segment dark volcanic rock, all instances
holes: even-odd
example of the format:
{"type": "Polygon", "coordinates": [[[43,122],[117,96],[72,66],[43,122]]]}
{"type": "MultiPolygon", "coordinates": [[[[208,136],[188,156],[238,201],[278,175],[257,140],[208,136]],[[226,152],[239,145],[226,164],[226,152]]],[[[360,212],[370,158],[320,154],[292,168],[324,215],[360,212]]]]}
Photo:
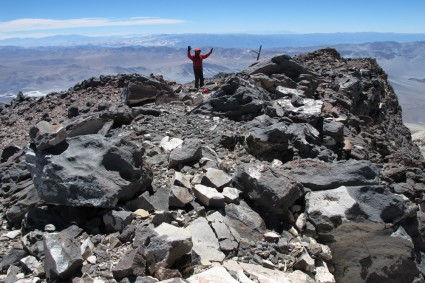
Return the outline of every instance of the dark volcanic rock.
{"type": "Polygon", "coordinates": [[[127,277],[132,276],[144,276],[146,272],[146,261],[143,255],[145,251],[143,247],[141,247],[136,249],[128,251],[118,263],[112,270],[113,275],[115,279],[120,280],[127,277]]]}
{"type": "Polygon", "coordinates": [[[230,204],[225,207],[225,216],[227,225],[234,228],[241,236],[249,241],[254,240],[258,240],[262,238],[262,232],[265,230],[266,226],[264,221],[259,214],[251,209],[245,202],[241,202],[240,205],[230,204]]]}
{"type": "Polygon", "coordinates": [[[315,157],[320,150],[313,150],[319,143],[319,132],[309,124],[297,124],[276,120],[264,115],[262,115],[249,122],[245,126],[248,132],[246,139],[247,150],[259,159],[262,160],[272,161],[274,159],[278,159],[282,161],[289,161],[296,155],[304,158],[311,157],[315,157]]]}
{"type": "Polygon", "coordinates": [[[0,269],[1,271],[5,271],[12,265],[16,264],[23,258],[29,254],[24,250],[21,248],[11,248],[7,253],[2,259],[0,265],[0,269]]]}
{"type": "Polygon", "coordinates": [[[258,207],[267,212],[271,212],[279,217],[287,213],[289,208],[303,193],[303,186],[285,175],[283,170],[260,164],[258,165],[246,165],[238,169],[238,170],[233,179],[239,189],[241,189],[246,198],[253,202],[258,207]]]}
{"type": "Polygon", "coordinates": [[[232,77],[226,81],[218,92],[213,95],[210,100],[202,104],[191,112],[195,114],[208,114],[227,117],[233,120],[250,120],[257,116],[262,114],[264,103],[270,99],[267,93],[260,88],[249,85],[249,81],[244,78],[236,77],[232,77]]]}
{"type": "Polygon", "coordinates": [[[141,76],[130,81],[127,86],[124,90],[122,94],[124,100],[126,104],[131,105],[136,105],[145,104],[151,102],[156,102],[157,98],[163,95],[173,96],[173,90],[169,86],[151,77],[141,76]]]}
{"type": "Polygon", "coordinates": [[[27,153],[27,164],[33,176],[34,183],[42,199],[47,203],[74,206],[114,207],[121,200],[128,200],[143,192],[150,185],[152,178],[150,171],[143,163],[143,151],[133,144],[122,140],[112,142],[99,135],[86,135],[72,138],[66,141],[66,149],[58,154],[48,155],[42,152],[35,152],[31,151],[27,153]]]}
{"type": "Polygon", "coordinates": [[[174,149],[170,154],[169,161],[169,166],[170,168],[175,167],[179,165],[184,165],[193,162],[198,161],[202,156],[201,141],[197,139],[187,139],[189,140],[185,140],[181,147],[179,148],[174,149]]]}
{"type": "Polygon", "coordinates": [[[1,158],[0,162],[5,162],[11,157],[15,154],[19,152],[21,149],[20,147],[12,144],[11,144],[7,146],[3,149],[3,150],[1,154],[1,158]]]}
{"type": "Polygon", "coordinates": [[[402,197],[392,194],[388,188],[379,186],[347,187],[343,186],[338,188],[326,191],[312,192],[306,196],[306,210],[309,218],[315,226],[319,236],[329,241],[333,254],[333,260],[336,268],[335,273],[336,279],[345,282],[374,281],[378,278],[391,282],[412,281],[419,273],[417,267],[410,259],[413,248],[413,242],[401,226],[397,229],[389,229],[386,223],[396,222],[408,213],[405,201],[402,197]]]}
{"type": "Polygon", "coordinates": [[[342,186],[379,185],[379,169],[372,163],[368,161],[358,161],[352,160],[344,161],[340,161],[333,163],[329,163],[313,160],[302,160],[291,162],[285,165],[288,175],[308,188],[314,190],[324,190],[333,189],[342,186]]]}
{"type": "Polygon", "coordinates": [[[154,229],[158,235],[151,238],[148,244],[146,245],[144,253],[148,269],[151,274],[155,274],[160,268],[171,268],[187,254],[191,252],[193,245],[191,235],[182,228],[178,228],[166,223],[164,223],[154,229]]]}
{"type": "Polygon", "coordinates": [[[255,74],[260,73],[270,76],[274,74],[284,74],[292,79],[297,79],[300,74],[306,74],[310,72],[304,68],[301,64],[289,56],[287,55],[280,55],[254,64],[247,68],[244,72],[251,75],[255,74]]]}

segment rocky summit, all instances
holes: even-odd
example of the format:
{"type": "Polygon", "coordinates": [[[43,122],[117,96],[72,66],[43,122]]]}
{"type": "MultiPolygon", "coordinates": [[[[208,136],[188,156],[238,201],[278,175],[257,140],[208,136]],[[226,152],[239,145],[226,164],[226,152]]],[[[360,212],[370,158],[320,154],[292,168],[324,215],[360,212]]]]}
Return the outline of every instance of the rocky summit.
{"type": "Polygon", "coordinates": [[[408,129],[403,125],[400,105],[386,74],[373,59],[344,59],[333,49],[323,49],[295,57],[280,55],[254,64],[242,72],[233,74],[219,74],[207,80],[204,89],[193,89],[190,84],[177,84],[154,75],[125,74],[88,79],[63,92],[51,93],[44,97],[32,98],[20,93],[11,103],[0,105],[1,132],[0,281],[7,282],[339,282],[424,282],[425,268],[425,162],[408,129]]]}

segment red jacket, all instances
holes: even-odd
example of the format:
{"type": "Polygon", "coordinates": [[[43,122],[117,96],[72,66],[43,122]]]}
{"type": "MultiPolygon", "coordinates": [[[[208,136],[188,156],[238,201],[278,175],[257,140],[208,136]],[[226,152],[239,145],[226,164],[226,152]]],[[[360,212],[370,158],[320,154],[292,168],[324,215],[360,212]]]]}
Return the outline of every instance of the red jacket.
{"type": "Polygon", "coordinates": [[[200,50],[199,49],[195,49],[195,55],[191,55],[190,51],[188,49],[187,57],[193,61],[193,65],[194,69],[202,69],[202,60],[207,58],[208,57],[209,57],[212,52],[212,51],[206,54],[200,54],[200,50]]]}

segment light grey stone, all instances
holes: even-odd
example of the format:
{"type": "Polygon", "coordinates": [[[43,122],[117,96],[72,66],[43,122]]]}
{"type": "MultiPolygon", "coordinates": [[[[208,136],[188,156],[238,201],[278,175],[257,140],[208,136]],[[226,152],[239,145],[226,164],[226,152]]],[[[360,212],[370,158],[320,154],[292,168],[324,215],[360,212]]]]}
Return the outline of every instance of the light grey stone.
{"type": "Polygon", "coordinates": [[[28,272],[30,272],[33,276],[37,276],[41,275],[44,271],[43,266],[43,264],[37,260],[38,259],[33,256],[28,256],[20,260],[20,263],[23,268],[28,272]]]}
{"type": "Polygon", "coordinates": [[[294,283],[311,283],[316,282],[309,275],[298,270],[291,272],[284,272],[279,270],[275,270],[263,267],[263,266],[246,263],[230,261],[225,261],[224,265],[228,271],[237,273],[241,271],[247,275],[252,278],[257,278],[261,282],[285,283],[289,282],[294,283]]]}
{"type": "Polygon", "coordinates": [[[80,246],[75,240],[62,233],[45,233],[44,238],[44,249],[45,253],[44,268],[46,273],[46,277],[50,280],[65,279],[71,276],[80,269],[83,263],[83,258],[81,257],[80,246]]]}
{"type": "Polygon", "coordinates": [[[204,176],[202,182],[202,184],[219,189],[221,189],[230,184],[230,183],[232,179],[229,175],[222,170],[217,169],[213,168],[208,168],[207,171],[204,176]]]}
{"type": "Polygon", "coordinates": [[[172,206],[179,207],[183,207],[192,201],[194,198],[193,196],[188,189],[189,188],[177,186],[172,186],[169,199],[169,205],[172,206]]]}
{"type": "Polygon", "coordinates": [[[160,147],[166,152],[170,152],[175,149],[181,147],[183,143],[183,140],[178,138],[170,138],[169,136],[165,136],[160,142],[160,147]]]}
{"type": "MultiPolygon", "coordinates": [[[[251,209],[245,202],[241,201],[239,205],[233,204],[228,204],[225,208],[225,212],[226,224],[237,232],[240,237],[245,239],[254,241],[263,239],[263,231],[265,230],[266,226],[264,221],[259,214],[251,209]]],[[[233,236],[236,234],[232,232],[233,236]]]]}
{"type": "Polygon", "coordinates": [[[305,97],[304,92],[301,90],[297,90],[299,89],[285,87],[281,86],[277,86],[275,89],[276,94],[280,95],[278,96],[288,97],[292,98],[292,96],[297,95],[295,96],[305,97]]]}
{"type": "Polygon", "coordinates": [[[204,265],[209,265],[213,262],[222,262],[226,256],[220,251],[219,243],[213,230],[209,225],[207,220],[203,217],[199,217],[192,222],[189,226],[185,228],[192,236],[193,246],[193,250],[200,256],[201,264],[204,265]]]}
{"type": "Polygon", "coordinates": [[[182,186],[186,188],[191,188],[191,186],[190,177],[180,172],[176,171],[173,178],[172,184],[176,185],[177,186],[182,186]]]}
{"type": "Polygon", "coordinates": [[[234,203],[238,201],[239,199],[239,192],[236,188],[230,187],[224,187],[222,193],[225,199],[225,202],[228,203],[234,203]]]}
{"type": "Polygon", "coordinates": [[[207,270],[187,278],[187,281],[191,283],[207,282],[210,283],[224,283],[222,282],[231,283],[240,283],[235,279],[230,275],[230,274],[224,267],[220,266],[216,266],[207,270]]]}
{"type": "Polygon", "coordinates": [[[95,247],[94,246],[94,245],[90,239],[91,238],[86,238],[82,243],[80,248],[82,257],[85,260],[92,255],[95,247]]]}
{"type": "Polygon", "coordinates": [[[225,205],[225,197],[214,188],[209,187],[199,184],[197,184],[193,189],[194,194],[197,200],[198,200],[203,204],[210,207],[224,207],[225,205]]]}
{"type": "Polygon", "coordinates": [[[29,134],[31,140],[36,146],[37,150],[45,150],[58,144],[64,141],[67,137],[67,133],[63,125],[53,125],[46,121],[42,120],[30,129],[29,134]]]}

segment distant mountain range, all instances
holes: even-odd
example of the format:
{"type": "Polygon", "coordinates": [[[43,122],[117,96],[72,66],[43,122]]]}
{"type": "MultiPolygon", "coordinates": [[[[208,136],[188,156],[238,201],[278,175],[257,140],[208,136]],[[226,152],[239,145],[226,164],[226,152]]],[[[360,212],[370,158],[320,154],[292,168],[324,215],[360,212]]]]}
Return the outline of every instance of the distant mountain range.
{"type": "Polygon", "coordinates": [[[33,40],[25,39],[15,40],[22,46],[12,46],[13,40],[0,40],[0,102],[9,102],[20,90],[29,95],[36,95],[65,90],[83,80],[95,76],[123,73],[161,74],[165,79],[185,83],[193,80],[192,66],[186,55],[188,45],[203,47],[203,51],[208,51],[210,47],[214,47],[214,54],[204,61],[204,73],[207,78],[221,72],[229,73],[241,71],[256,61],[256,55],[253,51],[262,45],[261,59],[284,53],[292,56],[325,47],[332,47],[338,50],[343,57],[349,58],[370,57],[375,58],[389,76],[389,80],[397,93],[404,112],[403,117],[406,122],[425,124],[425,115],[422,111],[425,107],[425,91],[424,87],[425,69],[425,35],[415,34],[341,33],[343,34],[324,34],[302,35],[293,34],[281,35],[199,35],[154,35],[142,37],[122,38],[91,38],[76,36],[72,37],[66,36],[33,40]],[[341,44],[354,41],[360,42],[372,40],[391,39],[387,41],[351,44],[341,44]],[[42,43],[46,46],[36,46],[42,43]]]}
{"type": "Polygon", "coordinates": [[[145,46],[153,46],[184,47],[189,45],[206,46],[212,46],[226,48],[257,48],[261,45],[266,48],[311,46],[345,44],[358,44],[370,42],[375,42],[392,41],[401,43],[406,42],[425,41],[425,34],[385,33],[364,33],[323,33],[301,34],[170,34],[138,35],[122,37],[115,36],[105,37],[91,37],[75,35],[66,35],[41,38],[16,38],[0,40],[0,46],[22,46],[26,47],[45,46],[65,46],[94,45],[112,47],[118,47],[138,45],[145,46]]]}

